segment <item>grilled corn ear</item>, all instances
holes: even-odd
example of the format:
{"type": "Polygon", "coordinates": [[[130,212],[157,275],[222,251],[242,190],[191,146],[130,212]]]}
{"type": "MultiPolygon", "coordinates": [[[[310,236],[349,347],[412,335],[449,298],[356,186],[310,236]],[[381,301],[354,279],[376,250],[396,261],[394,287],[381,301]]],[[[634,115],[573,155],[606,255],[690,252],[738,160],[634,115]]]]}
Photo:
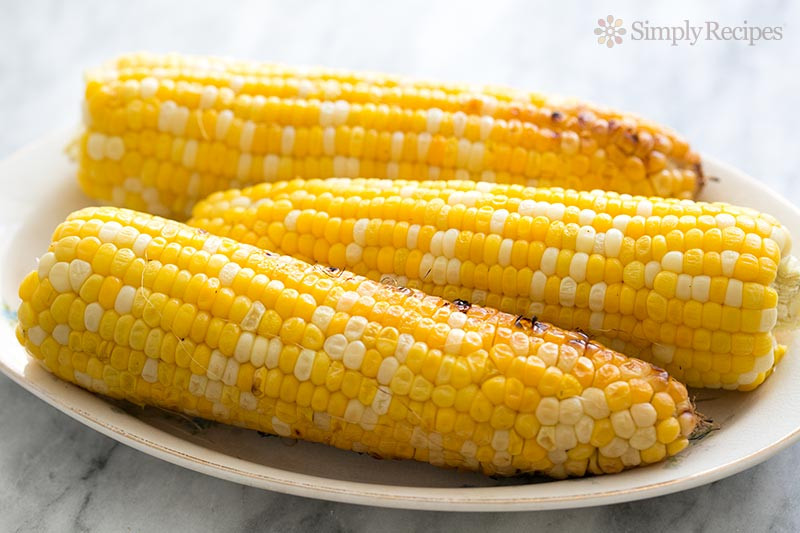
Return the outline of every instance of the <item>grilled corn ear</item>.
{"type": "Polygon", "coordinates": [[[415,179],[467,179],[542,186],[554,185],[583,190],[604,189],[626,193],[693,198],[703,181],[699,157],[675,132],[641,118],[589,104],[510,89],[420,81],[395,76],[317,68],[310,69],[214,58],[173,55],[134,54],[123,56],[87,74],[84,107],[85,132],[80,141],[79,182],[89,196],[148,212],[186,217],[197,200],[215,191],[280,179],[342,177],[379,177],[415,179]]]}
{"type": "Polygon", "coordinates": [[[300,438],[388,458],[412,458],[432,464],[506,474],[538,472],[557,477],[618,472],[624,468],[656,462],[683,449],[698,420],[684,387],[662,370],[589,341],[582,335],[477,306],[456,305],[420,292],[383,285],[349,273],[311,265],[158,217],[104,206],[77,211],[56,229],[49,250],[21,284],[18,338],[31,354],[59,377],[96,392],[288,437],[300,438]]]}
{"type": "Polygon", "coordinates": [[[189,224],[255,245],[356,272],[376,280],[388,277],[397,283],[452,300],[458,299],[553,323],[566,329],[581,328],[612,348],[658,364],[679,380],[696,387],[752,389],[762,382],[784,353],[773,333],[777,327],[797,325],[800,269],[792,255],[789,231],[771,216],[731,205],[602,193],[469,182],[331,179],[264,184],[248,189],[216,193],[198,205],[189,224]]]}

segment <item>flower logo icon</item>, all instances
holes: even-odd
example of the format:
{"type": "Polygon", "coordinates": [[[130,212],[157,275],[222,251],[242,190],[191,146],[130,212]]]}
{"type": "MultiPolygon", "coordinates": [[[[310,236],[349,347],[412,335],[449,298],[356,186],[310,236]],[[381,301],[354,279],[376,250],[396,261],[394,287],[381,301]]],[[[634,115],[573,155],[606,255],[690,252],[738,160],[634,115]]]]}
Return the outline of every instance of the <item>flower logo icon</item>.
{"type": "Polygon", "coordinates": [[[626,30],[621,27],[623,23],[623,19],[615,19],[612,15],[608,15],[605,19],[598,19],[598,25],[599,27],[594,30],[595,35],[598,35],[597,43],[601,45],[605,44],[608,48],[612,48],[616,44],[621,44],[623,40],[621,36],[626,34],[626,30]]]}

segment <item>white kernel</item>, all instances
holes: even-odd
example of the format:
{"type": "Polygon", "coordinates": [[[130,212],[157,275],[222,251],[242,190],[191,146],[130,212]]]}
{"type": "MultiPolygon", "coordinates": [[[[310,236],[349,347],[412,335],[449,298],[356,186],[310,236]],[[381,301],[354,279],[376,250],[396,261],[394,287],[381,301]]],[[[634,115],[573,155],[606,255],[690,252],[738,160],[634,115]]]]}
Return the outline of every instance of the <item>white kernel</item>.
{"type": "Polygon", "coordinates": [[[667,271],[678,273],[681,273],[683,269],[683,253],[678,251],[671,251],[664,254],[661,261],[662,268],[667,271]]]}
{"type": "Polygon", "coordinates": [[[511,257],[513,245],[513,240],[508,238],[504,238],[501,242],[498,252],[498,264],[502,267],[508,267],[511,263],[511,257]]]}
{"type": "Polygon", "coordinates": [[[789,253],[790,249],[791,239],[788,233],[784,227],[780,226],[774,226],[771,231],[769,238],[774,241],[777,245],[781,253],[781,256],[784,256],[789,253]]]}
{"type": "Polygon", "coordinates": [[[222,286],[225,287],[229,287],[238,273],[242,268],[235,262],[232,261],[225,264],[220,270],[218,274],[218,277],[222,286]]]}
{"type": "Polygon", "coordinates": [[[97,133],[93,133],[89,135],[87,142],[87,152],[90,158],[94,160],[102,160],[105,156],[106,135],[97,133]]]}
{"type": "Polygon", "coordinates": [[[549,451],[553,451],[557,449],[556,441],[555,428],[553,425],[543,425],[537,434],[536,441],[542,448],[549,451]]]}
{"type": "Polygon", "coordinates": [[[725,298],[724,301],[724,305],[739,308],[742,306],[743,298],[743,282],[734,278],[728,280],[725,298]]]}
{"type": "Polygon", "coordinates": [[[237,360],[230,358],[227,361],[222,377],[222,381],[225,385],[232,386],[236,384],[238,379],[240,364],[237,360]]]}
{"type": "Polygon", "coordinates": [[[721,252],[721,262],[722,272],[724,276],[728,277],[732,277],[735,267],[735,265],[739,257],[739,253],[731,250],[725,250],[721,252]]]}
{"type": "Polygon", "coordinates": [[[615,228],[610,228],[605,234],[604,243],[606,255],[609,258],[615,258],[619,256],[624,238],[624,234],[615,228]]]}
{"type": "Polygon", "coordinates": [[[551,276],[555,274],[557,266],[558,257],[560,250],[555,247],[547,247],[543,253],[541,258],[539,270],[547,276],[551,276]]]}
{"type": "Polygon", "coordinates": [[[206,85],[203,89],[200,100],[199,105],[199,109],[207,109],[213,107],[216,101],[219,92],[217,87],[212,85],[206,85]]]}
{"type": "Polygon", "coordinates": [[[218,349],[212,351],[209,361],[206,373],[207,377],[211,380],[219,380],[222,378],[227,362],[227,357],[222,354],[218,349]]]}
{"type": "Polygon", "coordinates": [[[559,298],[560,304],[564,307],[574,307],[577,290],[577,282],[571,277],[567,276],[561,280],[559,287],[559,298]]]}
{"type": "Polygon", "coordinates": [[[436,285],[440,286],[446,284],[448,261],[445,257],[436,257],[432,254],[430,255],[434,259],[426,278],[422,278],[431,280],[436,285]]]}
{"type": "Polygon", "coordinates": [[[615,412],[610,415],[610,419],[613,429],[617,436],[627,439],[631,437],[635,430],[635,425],[629,410],[625,409],[625,410],[615,412]]]}
{"type": "Polygon", "coordinates": [[[169,130],[171,117],[177,108],[177,104],[172,101],[166,101],[161,104],[159,111],[158,122],[157,126],[159,131],[164,132],[168,132],[169,130]]]}
{"type": "Polygon", "coordinates": [[[343,332],[348,341],[353,341],[361,338],[368,324],[368,320],[361,316],[352,316],[348,321],[343,332]]]}
{"type": "Polygon", "coordinates": [[[68,345],[69,335],[71,330],[69,326],[65,324],[59,324],[54,327],[52,332],[52,336],[59,344],[64,345],[68,345]]]}
{"type": "Polygon", "coordinates": [[[464,330],[459,328],[455,328],[450,330],[446,338],[444,347],[445,353],[454,354],[460,354],[465,334],[464,330]]]}
{"type": "Polygon", "coordinates": [[[346,123],[349,115],[350,105],[347,101],[343,100],[339,100],[334,103],[333,124],[336,126],[338,126],[346,123]]]}
{"type": "Polygon", "coordinates": [[[69,281],[72,291],[79,292],[83,284],[92,272],[91,266],[88,262],[78,259],[76,259],[70,262],[68,271],[69,281]]]}
{"type": "Polygon", "coordinates": [[[389,385],[396,371],[399,367],[400,363],[397,358],[391,356],[384,359],[379,367],[376,379],[381,385],[389,385]]]}
{"type": "Polygon", "coordinates": [[[551,426],[557,423],[559,418],[559,401],[555,398],[551,397],[541,398],[536,410],[536,417],[543,426],[551,426]]]}
{"type": "Polygon", "coordinates": [[[114,306],[114,310],[121,315],[129,314],[131,312],[136,294],[136,289],[132,286],[126,285],[121,287],[117,295],[114,306]]]}
{"type": "Polygon", "coordinates": [[[49,273],[52,268],[56,263],[56,255],[52,252],[47,252],[39,259],[38,266],[38,276],[40,281],[49,277],[49,273]]]}
{"type": "Polygon", "coordinates": [[[349,401],[347,406],[343,417],[346,422],[353,423],[359,423],[363,414],[365,409],[363,405],[357,398],[354,398],[349,401]]]}
{"type": "Polygon", "coordinates": [[[273,429],[276,434],[280,436],[287,437],[291,436],[292,431],[290,425],[285,422],[281,420],[276,416],[273,416],[271,422],[273,429]]]}
{"type": "Polygon", "coordinates": [[[403,333],[399,335],[396,348],[394,354],[398,361],[404,363],[408,352],[415,342],[415,340],[413,336],[407,333],[403,333]]]}
{"type": "Polygon", "coordinates": [[[658,273],[662,271],[661,263],[653,260],[648,262],[645,266],[644,273],[644,281],[646,287],[652,289],[654,285],[654,280],[658,273]]]}
{"type": "Polygon", "coordinates": [[[576,349],[568,345],[562,345],[560,348],[557,366],[562,372],[567,373],[571,372],[579,358],[579,354],[576,349]]]}
{"type": "Polygon", "coordinates": [[[613,227],[620,231],[624,234],[631,219],[630,215],[624,214],[620,214],[615,216],[612,223],[613,227]]]}
{"type": "Polygon", "coordinates": [[[367,245],[366,240],[366,233],[369,222],[369,219],[365,218],[362,218],[357,220],[354,224],[353,230],[353,234],[354,242],[363,247],[367,245]]]}
{"type": "Polygon", "coordinates": [[[239,399],[239,404],[241,408],[247,411],[255,411],[258,406],[258,399],[252,393],[248,391],[240,392],[239,399]]]}
{"type": "Polygon", "coordinates": [[[117,161],[121,159],[125,152],[124,142],[120,137],[116,136],[112,136],[107,138],[104,149],[105,155],[107,158],[112,160],[117,161]]]}
{"type": "Polygon", "coordinates": [[[269,342],[267,339],[261,336],[256,336],[250,354],[250,363],[256,368],[264,366],[267,355],[269,342]]]}
{"type": "Polygon", "coordinates": [[[294,148],[295,138],[295,131],[294,127],[290,126],[285,126],[282,131],[281,142],[281,154],[286,155],[291,155],[294,148]]]}
{"type": "Polygon", "coordinates": [[[479,126],[479,132],[481,140],[486,140],[491,132],[494,123],[494,119],[490,116],[485,115],[481,117],[479,126]]]}
{"type": "Polygon", "coordinates": [[[101,242],[108,243],[113,243],[122,227],[120,223],[115,221],[111,221],[105,223],[102,227],[98,233],[98,237],[101,242]]]}
{"type": "MultiPolygon", "coordinates": [[[[37,325],[30,328],[27,333],[29,339],[34,345],[39,346],[47,338],[48,334],[44,330],[44,329],[37,325]]],[[[87,330],[89,329],[87,326],[87,330]]]]}
{"type": "Polygon", "coordinates": [[[152,239],[150,235],[144,233],[140,233],[134,241],[131,248],[138,257],[143,257],[146,249],[152,239]]]}
{"type": "Polygon", "coordinates": [[[427,114],[427,130],[430,134],[434,134],[438,133],[440,126],[442,118],[444,114],[442,110],[438,108],[429,108],[427,114]]]}
{"type": "Polygon", "coordinates": [[[599,448],[600,453],[605,456],[611,458],[621,457],[628,449],[628,445],[627,441],[616,436],[611,442],[606,445],[599,448]]]}
{"type": "Polygon", "coordinates": [[[747,373],[739,375],[737,381],[738,385],[747,385],[751,384],[756,381],[758,377],[758,373],[753,371],[747,373]]]}
{"type": "Polygon", "coordinates": [[[624,466],[629,467],[638,466],[641,462],[641,456],[638,450],[630,446],[626,450],[620,457],[620,459],[624,466]]]}
{"type": "Polygon", "coordinates": [[[551,221],[555,221],[562,220],[565,214],[566,206],[562,203],[553,203],[548,206],[546,211],[546,215],[551,221]]]}
{"type": "Polygon", "coordinates": [[[762,310],[761,315],[761,319],[759,329],[760,332],[769,332],[773,330],[777,323],[778,315],[778,308],[771,308],[762,310]]]}
{"type": "Polygon", "coordinates": [[[657,419],[657,413],[654,407],[649,403],[639,403],[631,406],[630,411],[634,423],[639,427],[645,427],[654,426],[657,419]]]}
{"type": "Polygon", "coordinates": [[[587,254],[592,253],[594,247],[596,232],[594,228],[588,225],[580,227],[576,240],[576,251],[580,254],[588,258],[587,254]]]}
{"type": "Polygon", "coordinates": [[[652,351],[654,360],[659,363],[665,364],[671,362],[674,356],[675,350],[675,346],[664,344],[654,343],[652,347],[652,351]]]}
{"type": "Polygon", "coordinates": [[[158,80],[152,77],[147,77],[142,79],[139,87],[140,91],[140,95],[142,99],[148,99],[154,96],[158,89],[158,80]]]}
{"type": "Polygon", "coordinates": [[[250,332],[256,331],[266,310],[265,306],[259,301],[254,301],[251,305],[248,311],[243,318],[241,322],[241,326],[242,330],[250,332]]]}
{"type": "Polygon", "coordinates": [[[648,217],[652,215],[653,204],[648,200],[641,200],[637,205],[637,215],[644,217],[648,217]]]}
{"type": "Polygon", "coordinates": [[[555,428],[555,442],[558,449],[563,450],[567,450],[577,446],[577,438],[573,426],[565,424],[558,424],[555,428]]]}
{"type": "Polygon", "coordinates": [[[576,424],[584,414],[581,398],[577,397],[572,397],[561,400],[559,411],[559,422],[563,424],[572,425],[576,424]]]}
{"type": "Polygon", "coordinates": [[[570,276],[577,282],[585,281],[586,270],[589,256],[585,253],[579,252],[574,254],[570,264],[570,276]]]}
{"type": "Polygon", "coordinates": [[[496,451],[503,451],[507,450],[510,442],[508,430],[495,430],[494,434],[492,438],[491,445],[496,451]]]}
{"type": "Polygon", "coordinates": [[[589,307],[591,311],[598,312],[604,311],[605,303],[605,296],[607,288],[607,285],[604,281],[591,285],[589,296],[589,307]]]}
{"type": "Polygon", "coordinates": [[[736,225],[736,221],[735,217],[730,214],[726,213],[720,213],[715,216],[716,223],[718,228],[722,229],[736,225]]]}
{"type": "Polygon", "coordinates": [[[49,275],[49,279],[52,286],[59,293],[69,292],[71,290],[71,286],[69,272],[69,264],[62,261],[54,264],[50,270],[49,275]]]}
{"type": "Polygon", "coordinates": [[[239,337],[234,352],[233,356],[236,361],[243,363],[250,359],[255,337],[252,332],[243,332],[239,337]]]}
{"type": "Polygon", "coordinates": [[[591,439],[594,427],[594,421],[589,415],[583,415],[575,425],[575,431],[576,437],[579,443],[588,443],[591,439]]]}
{"type": "Polygon", "coordinates": [[[652,446],[656,443],[657,437],[656,428],[652,425],[645,427],[639,427],[629,439],[629,443],[632,448],[638,450],[644,450],[652,446]]]}
{"type": "Polygon", "coordinates": [[[597,420],[607,418],[610,412],[603,390],[595,387],[589,387],[584,390],[582,394],[583,404],[583,409],[586,414],[597,420]]]}
{"type": "Polygon", "coordinates": [[[537,269],[533,274],[529,290],[531,300],[536,301],[543,301],[545,287],[547,280],[547,275],[537,269]]]}
{"type": "Polygon", "coordinates": [[[347,338],[341,334],[336,334],[327,338],[324,343],[323,349],[332,360],[341,360],[343,357],[348,346],[347,338]]]}
{"type": "MultiPolygon", "coordinates": [[[[708,302],[710,293],[710,277],[706,275],[699,276],[695,276],[692,280],[691,287],[691,299],[703,303],[708,302]]],[[[647,286],[652,288],[652,285],[647,286]]]]}
{"type": "Polygon", "coordinates": [[[269,369],[275,368],[279,365],[280,354],[283,348],[283,342],[277,337],[269,339],[264,364],[269,369]]]}
{"type": "MultiPolygon", "coordinates": [[[[356,370],[360,368],[366,352],[366,347],[362,341],[358,340],[349,343],[345,349],[342,356],[342,360],[345,367],[356,370]]],[[[330,356],[333,360],[334,356],[330,356]]]]}
{"type": "MultiPolygon", "coordinates": [[[[158,360],[153,358],[148,358],[142,368],[142,378],[149,383],[153,383],[157,381],[158,375],[158,360]]],[[[189,392],[198,396],[204,393],[207,381],[205,376],[200,376],[193,374],[189,384],[189,392]],[[194,379],[202,377],[202,380],[194,379]],[[200,388],[202,384],[202,389],[200,388]]]]}
{"type": "Polygon", "coordinates": [[[301,351],[295,364],[294,374],[297,379],[302,382],[309,380],[311,375],[316,354],[315,350],[307,349],[308,348],[301,350],[301,351]]]}
{"type": "Polygon", "coordinates": [[[254,122],[250,120],[246,120],[243,124],[242,130],[240,138],[240,143],[239,147],[242,152],[248,153],[251,151],[256,127],[254,122]]]}
{"type": "Polygon", "coordinates": [[[559,352],[559,346],[552,342],[545,342],[540,345],[536,355],[544,362],[546,366],[555,366],[558,360],[559,352]]]}
{"type": "Polygon", "coordinates": [[[169,124],[168,126],[169,132],[176,136],[181,137],[184,135],[190,114],[188,108],[179,105],[171,115],[169,119],[169,124]]]}
{"type": "Polygon", "coordinates": [[[455,137],[463,137],[468,120],[467,121],[467,116],[463,111],[458,111],[452,115],[453,127],[453,133],[455,137]]]}
{"type": "Polygon", "coordinates": [[[505,209],[497,209],[492,215],[490,222],[490,232],[494,234],[502,235],[503,233],[506,221],[510,213],[505,209]]]}
{"type": "Polygon", "coordinates": [[[354,291],[348,291],[340,295],[337,305],[336,310],[340,312],[346,312],[350,310],[354,304],[358,301],[359,297],[358,293],[354,291]]]}
{"type": "Polygon", "coordinates": [[[446,273],[446,283],[453,285],[458,285],[461,277],[460,275],[461,271],[461,260],[454,258],[447,260],[446,273]]]}
{"type": "Polygon", "coordinates": [[[217,140],[224,140],[227,134],[228,130],[230,126],[233,121],[234,116],[232,111],[228,109],[225,109],[218,114],[216,123],[215,134],[217,140]]]}
{"type": "Polygon", "coordinates": [[[93,302],[86,306],[84,313],[84,324],[87,330],[91,332],[97,332],[104,312],[102,307],[98,302],[93,302]]]}

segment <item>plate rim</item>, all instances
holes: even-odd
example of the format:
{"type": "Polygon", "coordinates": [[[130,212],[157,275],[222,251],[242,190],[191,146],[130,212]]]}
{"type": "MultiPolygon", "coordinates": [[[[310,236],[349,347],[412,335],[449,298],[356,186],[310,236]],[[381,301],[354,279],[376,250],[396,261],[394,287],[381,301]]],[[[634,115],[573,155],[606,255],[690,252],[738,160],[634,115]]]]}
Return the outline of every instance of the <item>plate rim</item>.
{"type": "MultiPolygon", "coordinates": [[[[112,405],[104,398],[64,381],[40,368],[48,383],[29,381],[24,375],[7,365],[0,355],[0,370],[14,382],[40,399],[79,422],[115,440],[144,453],[203,474],[254,487],[289,494],[339,502],[393,508],[469,512],[522,511],[589,507],[661,496],[707,484],[738,473],[766,460],[800,439],[800,426],[772,443],[734,460],[673,479],[626,488],[612,489],[597,493],[554,496],[532,496],[510,497],[501,494],[514,491],[515,487],[464,487],[454,488],[393,485],[339,479],[290,471],[250,461],[209,449],[171,434],[127,413],[119,415],[129,418],[132,425],[145,424],[151,433],[160,437],[161,443],[119,426],[105,413],[94,413],[71,404],[62,396],[54,394],[54,388],[69,389],[68,395],[81,395],[89,402],[112,409],[112,405]],[[488,497],[484,494],[470,498],[469,493],[482,492],[495,488],[501,495],[488,497]],[[185,450],[165,444],[177,440],[185,450]],[[257,465],[259,472],[246,470],[248,464],[257,465]],[[222,464],[220,457],[233,464],[222,464]]],[[[782,196],[740,169],[709,155],[702,154],[703,165],[735,176],[762,192],[768,192],[781,207],[800,219],[800,210],[782,196]]],[[[0,168],[13,164],[50,143],[68,138],[74,127],[51,132],[20,148],[0,161],[0,168]]],[[[14,337],[12,321],[5,320],[3,337],[14,337]]],[[[2,244],[1,253],[11,244],[7,241],[2,244]]]]}

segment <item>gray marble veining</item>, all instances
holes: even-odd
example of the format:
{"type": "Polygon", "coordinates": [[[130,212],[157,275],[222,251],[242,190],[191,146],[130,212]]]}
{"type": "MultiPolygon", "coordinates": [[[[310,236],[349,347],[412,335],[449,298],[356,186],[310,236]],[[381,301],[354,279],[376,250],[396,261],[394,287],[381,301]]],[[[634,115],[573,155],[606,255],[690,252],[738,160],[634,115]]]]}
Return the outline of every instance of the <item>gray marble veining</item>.
{"type": "MultiPolygon", "coordinates": [[[[800,96],[800,4],[783,1],[692,2],[685,0],[645,5],[635,2],[421,2],[237,2],[207,6],[189,2],[66,2],[32,0],[0,3],[0,157],[53,129],[78,121],[82,70],[115,54],[138,49],[221,54],[289,62],[400,72],[439,79],[482,81],[574,95],[638,112],[679,129],[701,150],[738,166],[800,204],[796,175],[800,157],[796,147],[800,96]],[[596,45],[592,32],[597,18],[610,13],[620,18],[673,25],[685,19],[784,26],[784,40],[749,45],[731,42],[700,43],[693,47],[628,41],[611,50],[596,45]]],[[[568,511],[471,515],[391,510],[315,501],[248,488],[185,470],[120,445],[66,417],[0,375],[0,531],[272,530],[277,531],[526,531],[540,529],[563,531],[797,531],[800,527],[800,446],[793,446],[762,465],[716,483],[674,495],[629,504],[568,511]]]]}

